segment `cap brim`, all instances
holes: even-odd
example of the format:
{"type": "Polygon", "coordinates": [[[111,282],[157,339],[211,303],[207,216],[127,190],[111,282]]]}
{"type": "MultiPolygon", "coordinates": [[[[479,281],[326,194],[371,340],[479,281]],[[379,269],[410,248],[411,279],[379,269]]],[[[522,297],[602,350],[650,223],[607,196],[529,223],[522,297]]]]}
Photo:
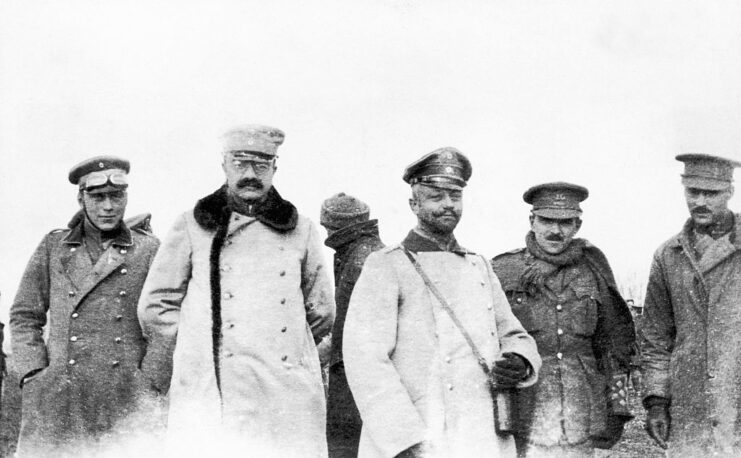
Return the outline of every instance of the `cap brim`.
{"type": "Polygon", "coordinates": [[[726,181],[718,180],[710,178],[698,177],[682,177],[682,184],[686,187],[701,189],[706,190],[718,191],[725,190],[731,187],[731,183],[726,181]]]}
{"type": "Polygon", "coordinates": [[[546,218],[553,219],[570,219],[577,218],[581,216],[581,212],[577,210],[569,209],[543,208],[535,210],[532,210],[532,214],[546,218]]]}
{"type": "Polygon", "coordinates": [[[104,186],[90,189],[84,189],[85,192],[89,194],[98,194],[105,193],[122,191],[127,189],[128,185],[118,186],[114,186],[109,184],[104,186]]]}

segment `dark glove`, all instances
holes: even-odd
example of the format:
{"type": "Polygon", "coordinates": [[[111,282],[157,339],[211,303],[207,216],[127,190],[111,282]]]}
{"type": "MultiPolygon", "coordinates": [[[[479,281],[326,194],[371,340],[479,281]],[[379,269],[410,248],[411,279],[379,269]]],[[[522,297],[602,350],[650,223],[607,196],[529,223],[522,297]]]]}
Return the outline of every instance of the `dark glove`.
{"type": "Polygon", "coordinates": [[[669,408],[667,404],[653,404],[648,409],[646,421],[646,429],[650,437],[663,449],[667,449],[666,441],[668,440],[671,422],[669,412],[669,408]]]}
{"type": "Polygon", "coordinates": [[[410,447],[398,454],[397,454],[395,458],[424,458],[428,453],[430,445],[426,442],[421,442],[410,447]]]}
{"type": "Polygon", "coordinates": [[[490,374],[490,379],[494,388],[501,389],[514,388],[516,384],[528,377],[530,370],[529,363],[521,356],[514,353],[504,353],[501,359],[495,361],[490,374]]]}
{"type": "Polygon", "coordinates": [[[608,414],[605,429],[591,437],[593,446],[600,449],[610,449],[619,441],[623,433],[624,427],[625,424],[633,418],[629,416],[609,415],[608,414]]]}

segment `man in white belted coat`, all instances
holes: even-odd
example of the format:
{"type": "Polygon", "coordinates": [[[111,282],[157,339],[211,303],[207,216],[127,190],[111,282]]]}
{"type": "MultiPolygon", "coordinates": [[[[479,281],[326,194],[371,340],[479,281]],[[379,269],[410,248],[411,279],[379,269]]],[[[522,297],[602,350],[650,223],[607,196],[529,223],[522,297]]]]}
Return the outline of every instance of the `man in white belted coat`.
{"type": "Polygon", "coordinates": [[[485,258],[461,247],[452,234],[462,215],[462,190],[471,174],[471,163],[455,148],[441,148],[421,158],[405,169],[404,180],[412,185],[413,196],[409,203],[419,222],[400,245],[385,248],[369,256],[353,292],[345,325],[343,349],[347,378],[363,421],[359,457],[515,457],[515,444],[510,434],[498,434],[495,429],[491,383],[502,389],[515,389],[535,384],[541,362],[535,344],[512,313],[498,280],[485,258]],[[433,286],[448,304],[443,305],[432,290],[433,286]],[[417,267],[427,275],[428,285],[417,267]],[[473,345],[466,340],[465,331],[473,345]]]}

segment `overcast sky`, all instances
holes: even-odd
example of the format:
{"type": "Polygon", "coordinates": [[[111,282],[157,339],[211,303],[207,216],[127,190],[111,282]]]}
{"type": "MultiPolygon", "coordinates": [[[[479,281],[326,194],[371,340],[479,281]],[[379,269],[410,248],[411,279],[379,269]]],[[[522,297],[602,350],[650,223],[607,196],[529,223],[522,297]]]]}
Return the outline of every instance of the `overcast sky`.
{"type": "MultiPolygon", "coordinates": [[[[132,161],[128,215],[151,211],[156,235],[164,237],[176,216],[222,184],[218,136],[231,125],[250,122],[277,126],[286,132],[274,185],[305,214],[317,222],[321,201],[340,190],[368,201],[386,243],[398,243],[415,222],[407,204],[409,189],[400,178],[405,165],[440,146],[455,146],[471,158],[474,173],[464,194],[464,215],[456,235],[462,244],[489,257],[523,245],[529,209],[520,197],[533,184],[561,179],[589,187],[580,235],[604,249],[621,283],[643,287],[653,251],[682,225],[687,216],[679,176],[683,167],[673,159],[677,153],[698,152],[741,158],[741,3],[730,1],[409,1],[170,1],[152,2],[0,0],[0,200],[5,222],[1,227],[0,320],[4,321],[27,260],[45,233],[64,226],[77,208],[75,187],[66,181],[69,168],[86,157],[107,153],[126,157],[132,161]]],[[[738,197],[730,205],[739,210],[738,197]]]]}

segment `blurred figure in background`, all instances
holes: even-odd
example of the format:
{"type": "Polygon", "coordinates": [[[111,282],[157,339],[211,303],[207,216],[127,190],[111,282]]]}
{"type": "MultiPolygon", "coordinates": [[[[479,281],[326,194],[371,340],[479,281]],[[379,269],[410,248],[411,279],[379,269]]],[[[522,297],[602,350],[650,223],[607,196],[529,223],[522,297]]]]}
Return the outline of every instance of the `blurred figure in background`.
{"type": "Polygon", "coordinates": [[[329,374],[329,387],[327,411],[327,433],[330,458],[353,458],[357,456],[362,422],[347,382],[342,354],[342,334],[351,295],[366,259],[371,253],[385,247],[379,238],[378,221],[369,219],[370,211],[368,205],[355,197],[340,193],[324,201],[320,213],[320,223],[327,231],[328,236],[324,243],[335,251],[334,264],[336,316],[332,334],[329,374]]]}

